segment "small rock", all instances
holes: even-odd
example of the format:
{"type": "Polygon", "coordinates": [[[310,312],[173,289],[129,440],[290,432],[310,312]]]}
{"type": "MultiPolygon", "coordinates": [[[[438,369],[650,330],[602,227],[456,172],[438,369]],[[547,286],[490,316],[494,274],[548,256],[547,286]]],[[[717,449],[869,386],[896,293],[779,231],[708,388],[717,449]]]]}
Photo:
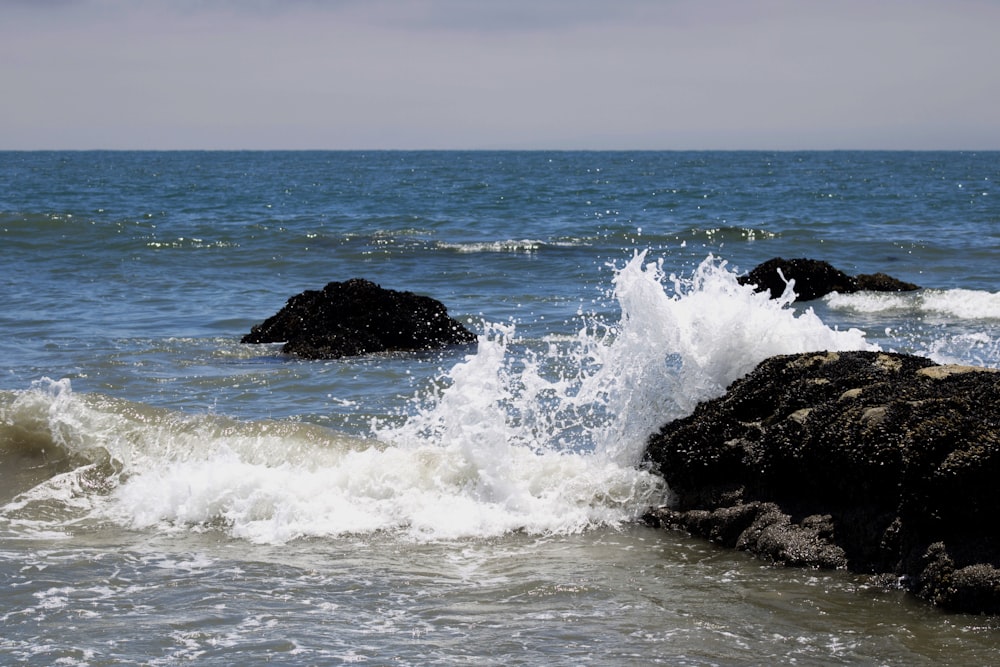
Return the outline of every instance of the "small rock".
{"type": "Polygon", "coordinates": [[[290,298],[279,312],[251,329],[240,341],[249,344],[284,342],[283,352],[313,359],[327,359],[394,351],[415,351],[476,342],[476,336],[460,323],[449,316],[444,305],[430,297],[386,289],[368,280],[353,279],[345,282],[331,282],[321,290],[306,291],[290,298]]]}

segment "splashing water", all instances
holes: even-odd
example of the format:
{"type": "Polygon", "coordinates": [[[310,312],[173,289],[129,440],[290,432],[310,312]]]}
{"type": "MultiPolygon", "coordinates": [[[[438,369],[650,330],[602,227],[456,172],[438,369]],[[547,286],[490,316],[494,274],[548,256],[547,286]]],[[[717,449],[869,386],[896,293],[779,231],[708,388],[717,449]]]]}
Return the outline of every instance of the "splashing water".
{"type": "Polygon", "coordinates": [[[620,320],[612,325],[591,317],[574,336],[521,342],[512,325],[488,325],[476,351],[448,371],[435,394],[415,400],[414,414],[400,425],[374,424],[372,438],[354,438],[305,424],[234,421],[212,415],[186,416],[127,403],[75,396],[65,381],[23,393],[19,401],[37,403],[32,413],[47,425],[50,445],[87,457],[89,465],[50,478],[1,508],[0,519],[25,521],[34,506],[54,501],[68,508],[62,523],[34,515],[31,520],[64,530],[85,518],[141,529],[218,530],[256,542],[279,543],[305,536],[317,537],[388,530],[418,540],[492,536],[512,531],[568,533],[633,520],[668,494],[661,479],[640,465],[647,438],[664,422],[688,414],[699,401],[721,394],[728,385],[769,355],[812,350],[870,348],[859,330],[830,330],[810,309],[797,315],[789,306],[792,296],[777,301],[740,284],[724,263],[709,256],[688,279],[664,275],[660,262],[646,262],[646,253],[637,253],[614,274],[613,295],[621,308],[620,320]],[[81,483],[100,461],[109,461],[100,484],[81,483]]]}
{"type": "Polygon", "coordinates": [[[739,283],[723,262],[709,256],[688,279],[663,275],[662,262],[647,263],[644,251],[616,270],[613,293],[621,308],[620,322],[610,326],[593,320],[562,348],[554,342],[541,352],[521,348],[519,357],[511,352],[516,341],[513,326],[492,325],[480,340],[478,352],[450,372],[450,385],[436,400],[401,428],[383,430],[381,435],[395,442],[419,443],[429,437],[440,442],[478,443],[491,461],[503,456],[515,445],[539,451],[590,451],[594,458],[630,467],[639,464],[648,437],[662,424],[690,413],[698,402],[722,394],[727,386],[769,356],[816,350],[875,349],[860,330],[837,331],[826,326],[810,308],[798,315],[789,307],[795,296],[790,290],[778,301],[739,283]],[[663,285],[667,279],[672,285],[672,296],[663,285]]]}

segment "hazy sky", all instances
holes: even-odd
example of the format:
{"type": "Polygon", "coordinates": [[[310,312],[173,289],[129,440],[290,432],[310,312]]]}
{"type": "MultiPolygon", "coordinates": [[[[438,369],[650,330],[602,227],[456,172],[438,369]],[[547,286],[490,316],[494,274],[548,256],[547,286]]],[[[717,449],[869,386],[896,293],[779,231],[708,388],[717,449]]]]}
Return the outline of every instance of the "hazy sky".
{"type": "Polygon", "coordinates": [[[1000,0],[0,0],[0,149],[277,148],[304,149],[398,148],[793,149],[801,148],[1000,149],[1000,0]]]}

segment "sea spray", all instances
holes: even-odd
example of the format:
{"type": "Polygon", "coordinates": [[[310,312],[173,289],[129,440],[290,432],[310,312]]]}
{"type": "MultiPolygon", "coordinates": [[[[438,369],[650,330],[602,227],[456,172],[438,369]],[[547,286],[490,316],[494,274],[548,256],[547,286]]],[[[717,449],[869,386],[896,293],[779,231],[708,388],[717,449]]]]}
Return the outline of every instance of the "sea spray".
{"type": "Polygon", "coordinates": [[[648,506],[668,498],[661,479],[640,465],[646,439],[661,423],[688,413],[699,401],[722,393],[726,386],[769,355],[816,349],[869,348],[861,332],[830,330],[810,309],[797,314],[787,299],[774,301],[739,284],[723,262],[709,256],[689,277],[665,276],[661,265],[638,253],[616,270],[611,292],[622,312],[615,322],[583,316],[577,335],[522,341],[513,325],[487,325],[476,350],[443,374],[403,423],[375,424],[371,438],[358,438],[298,422],[238,421],[210,414],[187,415],[92,395],[76,395],[65,380],[32,390],[31,399],[40,405],[54,446],[88,454],[88,465],[107,461],[98,484],[93,469],[80,468],[40,484],[2,510],[62,531],[94,521],[162,531],[222,530],[233,537],[261,543],[283,543],[294,539],[387,531],[420,541],[501,535],[509,532],[568,533],[635,520],[648,506]],[[68,511],[61,520],[31,511],[45,503],[63,504],[68,511]]]}
{"type": "Polygon", "coordinates": [[[549,340],[547,345],[533,347],[517,339],[514,325],[487,325],[476,353],[450,371],[442,393],[423,407],[402,428],[382,430],[381,435],[395,442],[414,442],[430,436],[440,441],[488,442],[493,449],[519,444],[538,451],[559,450],[589,451],[621,465],[638,465],[647,437],[663,422],[688,414],[698,402],[721,394],[728,385],[770,355],[822,349],[871,349],[860,330],[837,331],[826,326],[810,308],[798,314],[791,308],[792,292],[777,301],[740,284],[724,262],[709,256],[689,278],[663,275],[662,261],[646,262],[646,252],[638,252],[621,267],[615,267],[612,294],[620,309],[620,319],[612,324],[590,317],[574,338],[549,340]]]}
{"type": "Polygon", "coordinates": [[[797,314],[792,307],[794,282],[779,300],[738,283],[736,274],[727,268],[727,263],[711,255],[701,262],[690,277],[664,276],[663,261],[646,262],[646,252],[638,252],[616,275],[613,285],[623,313],[612,342],[605,348],[601,364],[606,370],[591,376],[582,394],[592,396],[607,394],[611,418],[598,445],[622,462],[636,462],[649,435],[665,421],[689,414],[699,402],[722,394],[728,385],[751,370],[761,361],[773,355],[824,349],[871,349],[860,330],[837,331],[824,324],[811,308],[797,314]],[[664,289],[664,282],[670,282],[672,290],[664,289]]]}
{"type": "Polygon", "coordinates": [[[671,275],[673,294],[667,292],[661,263],[646,261],[646,253],[636,253],[614,276],[613,291],[622,313],[614,325],[591,319],[575,337],[535,345],[518,339],[513,325],[487,325],[476,353],[451,369],[438,395],[422,404],[404,425],[374,428],[378,437],[400,448],[420,449],[431,443],[453,451],[470,475],[464,492],[486,503],[501,504],[516,513],[528,507],[565,515],[564,503],[595,509],[592,498],[614,497],[619,519],[629,518],[664,492],[639,465],[648,436],[663,422],[688,414],[699,401],[721,394],[727,385],[773,354],[823,349],[871,349],[860,330],[836,331],[824,325],[811,309],[798,314],[791,308],[792,292],[779,301],[740,285],[725,263],[709,257],[688,280],[671,275]],[[580,478],[529,480],[525,474],[555,460],[561,463],[563,475],[574,474],[580,478]],[[610,482],[620,489],[625,479],[635,495],[630,497],[605,492],[610,482]],[[525,501],[544,497],[553,501],[539,508],[525,501]],[[567,482],[577,495],[564,495],[567,482]]]}

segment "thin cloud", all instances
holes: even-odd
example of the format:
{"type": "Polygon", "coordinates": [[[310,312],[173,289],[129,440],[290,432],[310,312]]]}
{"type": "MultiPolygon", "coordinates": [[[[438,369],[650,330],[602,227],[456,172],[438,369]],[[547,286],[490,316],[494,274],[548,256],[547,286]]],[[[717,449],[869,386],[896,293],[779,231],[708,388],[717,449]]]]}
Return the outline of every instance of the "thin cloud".
{"type": "Polygon", "coordinates": [[[972,0],[950,3],[774,0],[758,2],[530,0],[340,0],[179,1],[67,0],[0,3],[0,81],[6,100],[0,111],[0,148],[1000,148],[1000,121],[992,116],[1000,97],[1000,45],[991,33],[1000,22],[1000,5],[972,0]]]}

